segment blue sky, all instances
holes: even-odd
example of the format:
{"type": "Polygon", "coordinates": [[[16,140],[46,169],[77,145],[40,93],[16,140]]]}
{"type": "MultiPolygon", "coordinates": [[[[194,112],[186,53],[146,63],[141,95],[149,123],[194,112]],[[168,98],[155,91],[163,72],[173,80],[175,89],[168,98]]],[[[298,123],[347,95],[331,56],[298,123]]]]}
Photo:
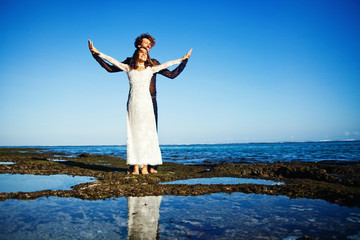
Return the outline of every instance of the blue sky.
{"type": "Polygon", "coordinates": [[[99,50],[121,61],[134,52],[134,40],[139,34],[148,32],[156,38],[157,43],[150,53],[151,57],[163,62],[182,57],[191,48],[195,49],[182,75],[173,80],[158,75],[159,139],[161,144],[258,142],[360,139],[360,1],[316,1],[226,1],[100,1],[13,1],[0,2],[1,51],[0,66],[0,145],[117,145],[126,143],[126,104],[129,84],[125,73],[107,73],[91,56],[87,47],[87,40],[91,39],[99,50]]]}

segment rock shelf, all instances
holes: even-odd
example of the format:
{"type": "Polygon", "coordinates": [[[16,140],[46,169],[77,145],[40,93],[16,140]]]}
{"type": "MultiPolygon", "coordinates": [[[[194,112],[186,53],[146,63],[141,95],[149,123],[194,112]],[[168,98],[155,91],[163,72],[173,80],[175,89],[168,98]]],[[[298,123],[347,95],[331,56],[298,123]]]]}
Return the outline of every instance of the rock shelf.
{"type": "Polygon", "coordinates": [[[83,154],[77,157],[68,157],[63,153],[39,152],[39,149],[4,148],[0,148],[0,162],[15,162],[11,165],[0,164],[0,174],[10,173],[15,174],[33,174],[44,175],[63,174],[75,176],[89,176],[97,178],[97,181],[76,185],[70,190],[58,190],[54,191],[48,190],[33,192],[22,192],[0,193],[0,200],[13,199],[33,199],[52,196],[63,197],[73,197],[91,200],[114,198],[122,196],[157,196],[161,195],[194,196],[220,192],[230,194],[236,192],[273,195],[283,195],[293,198],[321,199],[344,206],[360,206],[360,162],[346,162],[330,161],[313,163],[305,162],[296,162],[261,164],[238,164],[232,163],[188,165],[166,162],[158,168],[159,174],[137,175],[127,175],[128,166],[124,160],[114,156],[83,154]],[[226,177],[262,179],[286,183],[281,185],[243,184],[188,185],[182,184],[158,184],[162,182],[166,182],[196,178],[211,178],[214,177],[226,177]],[[58,159],[63,161],[53,161],[58,159]]]}

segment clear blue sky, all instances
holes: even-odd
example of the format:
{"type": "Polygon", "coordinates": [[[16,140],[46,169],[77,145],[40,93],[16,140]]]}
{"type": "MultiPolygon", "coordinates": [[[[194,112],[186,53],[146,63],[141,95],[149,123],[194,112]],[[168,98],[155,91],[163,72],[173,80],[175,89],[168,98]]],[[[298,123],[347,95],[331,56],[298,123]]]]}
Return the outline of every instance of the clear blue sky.
{"type": "Polygon", "coordinates": [[[163,62],[181,57],[192,47],[193,54],[182,74],[173,80],[158,75],[159,134],[160,144],[252,142],[297,141],[335,139],[360,139],[360,2],[356,0],[343,1],[339,0],[271,1],[267,0],[227,1],[72,1],[68,0],[24,1],[15,0],[0,2],[0,51],[2,56],[0,60],[0,145],[87,145],[126,144],[126,104],[129,84],[125,73],[108,73],[93,59],[88,50],[87,40],[91,39],[99,50],[121,61],[134,52],[134,40],[139,34],[148,32],[156,38],[157,43],[150,53],[151,57],[163,62]]]}

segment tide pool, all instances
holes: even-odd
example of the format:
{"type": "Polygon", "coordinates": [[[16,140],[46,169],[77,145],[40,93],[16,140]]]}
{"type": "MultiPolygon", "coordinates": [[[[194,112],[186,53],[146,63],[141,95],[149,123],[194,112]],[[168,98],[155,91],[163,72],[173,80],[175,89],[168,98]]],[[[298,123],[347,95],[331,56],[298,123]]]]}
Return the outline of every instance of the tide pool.
{"type": "Polygon", "coordinates": [[[48,175],[14,174],[0,174],[0,192],[8,192],[6,193],[15,192],[30,192],[46,190],[71,190],[71,186],[77,185],[81,183],[91,182],[96,179],[92,177],[80,176],[58,175],[48,175]]]}
{"type": "Polygon", "coordinates": [[[260,179],[242,178],[222,177],[215,177],[211,178],[198,178],[181,180],[159,183],[162,184],[184,184],[189,185],[200,184],[204,185],[219,184],[252,184],[273,185],[282,185],[285,183],[281,182],[277,182],[268,180],[260,179]]]}
{"type": "Polygon", "coordinates": [[[7,200],[0,203],[0,239],[123,239],[130,238],[137,239],[147,235],[149,238],[172,239],[296,239],[304,235],[326,239],[359,239],[360,233],[360,209],[344,207],[321,200],[299,199],[293,199],[283,196],[274,196],[238,193],[229,194],[221,193],[192,197],[174,196],[124,197],[113,199],[91,201],[72,198],[62,198],[52,197],[26,201],[22,200],[7,200]]]}

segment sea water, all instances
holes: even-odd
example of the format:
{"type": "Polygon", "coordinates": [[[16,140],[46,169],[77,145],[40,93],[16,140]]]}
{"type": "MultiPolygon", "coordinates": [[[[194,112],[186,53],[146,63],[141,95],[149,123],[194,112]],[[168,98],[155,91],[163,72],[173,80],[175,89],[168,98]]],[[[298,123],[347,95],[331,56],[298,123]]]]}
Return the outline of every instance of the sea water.
{"type": "MultiPolygon", "coordinates": [[[[163,161],[168,162],[174,162],[186,164],[221,163],[225,162],[246,163],[261,163],[284,162],[298,161],[302,162],[335,161],[360,161],[360,141],[338,141],[334,142],[296,142],[274,143],[255,143],[233,144],[204,144],[182,145],[160,145],[163,161]]],[[[126,146],[119,146],[31,146],[41,148],[47,151],[66,153],[73,157],[83,153],[97,154],[115,156],[126,159],[126,146]]]]}
{"type": "Polygon", "coordinates": [[[198,184],[202,185],[225,184],[251,184],[272,185],[282,185],[286,184],[282,182],[277,182],[269,180],[260,179],[244,178],[223,177],[213,177],[211,178],[196,178],[166,182],[160,182],[160,184],[166,184],[164,185],[173,184],[178,184],[193,185],[198,184]]]}
{"type": "Polygon", "coordinates": [[[92,182],[96,180],[96,179],[92,177],[82,176],[58,175],[43,175],[21,174],[0,174],[0,192],[8,192],[6,193],[15,192],[32,192],[46,190],[71,190],[71,187],[83,183],[92,182]]]}
{"type": "Polygon", "coordinates": [[[286,239],[296,239],[305,235],[325,239],[360,239],[360,209],[356,207],[352,208],[344,207],[321,200],[299,199],[293,199],[283,196],[274,196],[238,193],[229,194],[221,193],[192,197],[170,196],[130,197],[92,201],[69,198],[52,197],[26,201],[22,200],[8,200],[0,202],[0,239],[127,239],[142,239],[142,235],[151,239],[286,239]]]}

